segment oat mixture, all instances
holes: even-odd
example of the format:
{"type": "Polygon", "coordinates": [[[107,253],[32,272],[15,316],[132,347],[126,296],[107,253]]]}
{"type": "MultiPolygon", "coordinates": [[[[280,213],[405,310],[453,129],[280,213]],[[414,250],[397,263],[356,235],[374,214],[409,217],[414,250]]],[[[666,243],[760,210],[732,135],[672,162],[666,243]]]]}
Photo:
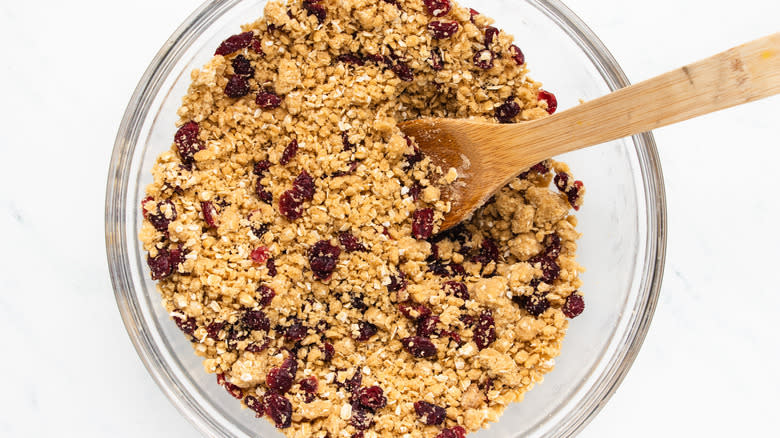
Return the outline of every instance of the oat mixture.
{"type": "Polygon", "coordinates": [[[260,417],[265,417],[289,437],[415,437],[460,438],[497,420],[508,403],[517,402],[552,369],[570,319],[584,310],[576,253],[576,220],[570,209],[580,207],[584,189],[563,163],[547,161],[535,165],[502,190],[470,220],[449,231],[436,234],[448,204],[439,189],[457,180],[456,170],[436,168],[397,127],[397,122],[427,116],[483,119],[504,123],[536,119],[555,111],[555,97],[528,78],[524,55],[511,36],[491,26],[492,19],[446,0],[295,0],[267,3],[263,16],[220,44],[213,59],[191,75],[192,84],[178,113],[181,119],[172,149],[159,157],[141,209],[145,218],[140,235],[166,308],[219,384],[260,417]]]}

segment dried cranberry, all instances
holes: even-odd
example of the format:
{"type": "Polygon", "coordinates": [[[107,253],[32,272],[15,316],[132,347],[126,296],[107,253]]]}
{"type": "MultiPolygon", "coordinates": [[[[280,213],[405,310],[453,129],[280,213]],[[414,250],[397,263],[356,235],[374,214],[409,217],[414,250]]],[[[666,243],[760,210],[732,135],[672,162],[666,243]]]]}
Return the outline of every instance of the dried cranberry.
{"type": "Polygon", "coordinates": [[[457,22],[432,21],[428,24],[428,28],[432,35],[434,39],[444,39],[452,37],[459,29],[459,23],[457,22]]]}
{"type": "Polygon", "coordinates": [[[271,393],[272,394],[267,394],[265,398],[266,412],[274,422],[276,427],[279,429],[287,428],[291,426],[292,416],[292,405],[288,399],[280,395],[271,393]]]}
{"type": "Polygon", "coordinates": [[[267,204],[271,205],[273,201],[273,195],[270,191],[266,190],[260,179],[258,179],[255,188],[255,192],[259,199],[267,204]]]}
{"type": "Polygon", "coordinates": [[[384,56],[380,54],[367,54],[364,56],[366,60],[379,64],[389,65],[389,63],[388,59],[384,56]]]}
{"type": "Polygon", "coordinates": [[[282,100],[279,96],[272,92],[264,91],[260,90],[257,95],[255,101],[258,106],[263,109],[269,110],[277,108],[282,104],[282,100]]]}
{"type": "Polygon", "coordinates": [[[269,276],[274,277],[277,275],[277,269],[275,265],[275,260],[272,258],[266,262],[266,266],[268,271],[269,276]]]}
{"type": "Polygon", "coordinates": [[[530,296],[524,295],[512,299],[516,302],[531,315],[537,317],[544,313],[551,306],[547,298],[538,293],[536,293],[530,296]]]}
{"type": "Polygon", "coordinates": [[[579,210],[580,206],[576,204],[581,195],[581,192],[584,186],[583,181],[575,181],[570,189],[566,193],[568,200],[571,205],[575,210],[579,210]]]}
{"type": "Polygon", "coordinates": [[[203,201],[205,202],[201,202],[201,207],[205,222],[208,226],[212,228],[217,227],[216,218],[217,220],[217,211],[212,202],[208,201],[203,201]]]}
{"type": "Polygon", "coordinates": [[[420,200],[419,199],[420,195],[423,189],[421,185],[419,183],[415,183],[409,190],[409,193],[412,197],[414,201],[420,200]]]}
{"type": "Polygon", "coordinates": [[[297,363],[295,369],[288,367],[286,367],[284,363],[278,368],[274,368],[270,370],[266,378],[266,385],[273,391],[279,394],[286,394],[292,387],[297,369],[297,363]]]}
{"type": "Polygon", "coordinates": [[[270,328],[270,321],[267,317],[262,311],[258,310],[249,310],[244,313],[243,317],[243,321],[247,328],[251,330],[257,330],[268,331],[270,328]]]}
{"type": "Polygon", "coordinates": [[[174,249],[170,250],[165,248],[158,250],[158,255],[155,257],[147,256],[147,263],[150,268],[151,274],[151,278],[154,280],[161,280],[166,278],[173,274],[177,267],[183,260],[183,255],[181,249],[174,249]]]}
{"type": "Polygon", "coordinates": [[[363,321],[359,321],[357,325],[358,325],[358,335],[355,339],[362,342],[369,339],[373,336],[377,334],[378,330],[377,326],[371,323],[363,321]]]}
{"type": "Polygon", "coordinates": [[[252,343],[246,346],[245,350],[249,352],[256,353],[260,353],[266,350],[269,346],[271,341],[270,339],[267,339],[261,344],[252,343]]]}
{"type": "Polygon", "coordinates": [[[555,259],[559,256],[561,249],[561,244],[560,237],[555,233],[545,236],[543,243],[545,247],[544,252],[545,256],[555,259]]]}
{"type": "Polygon", "coordinates": [[[419,321],[424,319],[431,315],[432,313],[430,309],[424,305],[419,305],[411,303],[402,303],[398,305],[398,307],[400,312],[407,318],[414,321],[419,321]]]}
{"type": "Polygon", "coordinates": [[[407,337],[401,340],[403,345],[409,353],[418,358],[426,358],[435,356],[437,352],[436,347],[430,339],[417,336],[407,337]]]}
{"type": "Polygon", "coordinates": [[[538,95],[538,101],[547,101],[547,113],[552,114],[557,110],[557,100],[554,94],[550,92],[543,90],[539,90],[538,95]]]}
{"type": "Polygon", "coordinates": [[[153,225],[155,229],[161,232],[167,232],[170,223],[176,220],[177,216],[177,212],[175,206],[171,200],[162,200],[157,205],[157,212],[154,214],[147,213],[147,220],[153,225]]]}
{"type": "Polygon", "coordinates": [[[521,109],[519,104],[515,101],[513,97],[511,97],[505,101],[505,103],[497,107],[495,111],[495,116],[500,123],[512,123],[515,117],[520,113],[521,109]]]}
{"type": "Polygon", "coordinates": [[[560,274],[560,267],[554,259],[545,255],[535,256],[528,261],[532,264],[540,263],[543,276],[542,274],[541,280],[546,283],[551,284],[560,274]]]}
{"type": "Polygon", "coordinates": [[[288,190],[281,195],[279,202],[279,209],[281,214],[290,221],[293,221],[301,217],[303,213],[302,204],[303,206],[303,201],[295,190],[288,190]]]}
{"type": "Polygon", "coordinates": [[[446,410],[441,407],[425,401],[419,401],[414,403],[414,407],[415,411],[420,418],[421,422],[427,425],[439,425],[443,423],[446,417],[446,410]]]}
{"type": "Polygon", "coordinates": [[[246,396],[244,400],[245,405],[250,409],[255,412],[258,418],[259,418],[265,415],[265,404],[260,400],[253,396],[246,396]]]}
{"type": "Polygon", "coordinates": [[[312,376],[303,380],[299,383],[301,389],[306,395],[305,402],[309,403],[314,400],[318,389],[318,381],[316,377],[312,376]]]}
{"type": "Polygon", "coordinates": [[[356,252],[367,251],[367,248],[352,234],[348,232],[343,232],[339,234],[339,241],[344,248],[348,252],[356,252]]]}
{"type": "Polygon", "coordinates": [[[250,76],[250,77],[254,75],[254,69],[251,64],[251,61],[242,55],[237,55],[231,62],[233,69],[235,74],[246,76],[250,76]]]}
{"type": "Polygon", "coordinates": [[[314,180],[306,171],[302,171],[296,178],[293,183],[293,190],[300,195],[301,199],[308,201],[313,200],[315,188],[314,180]]]}
{"type": "Polygon", "coordinates": [[[308,12],[309,15],[314,15],[320,23],[323,23],[326,17],[326,12],[325,7],[321,4],[321,0],[304,0],[303,5],[304,9],[308,12]]]}
{"type": "Polygon", "coordinates": [[[472,24],[474,21],[474,17],[475,17],[481,14],[476,10],[472,8],[469,8],[470,12],[470,17],[472,24]]]}
{"type": "Polygon", "coordinates": [[[444,67],[444,61],[442,52],[440,48],[434,46],[431,50],[430,64],[433,70],[437,71],[441,71],[444,67]]]}
{"type": "Polygon", "coordinates": [[[493,66],[493,53],[489,50],[485,49],[478,52],[474,54],[474,65],[484,70],[490,70],[493,66]]]}
{"type": "Polygon", "coordinates": [[[473,261],[477,263],[488,264],[492,262],[497,262],[499,257],[499,251],[497,246],[494,240],[490,238],[484,238],[482,242],[479,255],[474,257],[473,261]]]}
{"type": "Polygon", "coordinates": [[[213,322],[206,327],[206,330],[209,337],[213,339],[218,340],[220,331],[223,329],[226,323],[224,322],[213,322]]]}
{"type": "Polygon", "coordinates": [[[336,57],[337,62],[342,62],[359,66],[363,66],[365,63],[361,57],[356,54],[348,54],[343,54],[336,57]]]}
{"type": "Polygon", "coordinates": [[[496,338],[496,329],[494,319],[491,311],[486,310],[481,313],[474,331],[474,340],[480,350],[488,347],[496,338]]]}
{"type": "Polygon", "coordinates": [[[440,320],[440,318],[436,316],[428,316],[420,321],[417,327],[417,336],[426,338],[438,333],[437,326],[440,320]]]}
{"type": "Polygon", "coordinates": [[[361,406],[375,411],[384,407],[387,405],[387,400],[381,387],[377,386],[370,386],[372,387],[362,388],[358,392],[357,397],[361,406]]]}
{"type": "Polygon", "coordinates": [[[466,431],[463,427],[459,426],[454,427],[449,429],[445,429],[435,438],[466,438],[466,431]]]}
{"type": "Polygon", "coordinates": [[[285,331],[284,336],[287,341],[294,342],[298,342],[304,339],[308,332],[308,328],[301,323],[302,322],[294,321],[285,331]]]}
{"type": "Polygon", "coordinates": [[[424,240],[430,238],[433,232],[433,224],[434,212],[432,208],[424,208],[414,212],[412,231],[413,236],[417,239],[424,240]]]}
{"type": "Polygon", "coordinates": [[[283,152],[282,156],[280,159],[280,164],[285,165],[289,163],[293,159],[297,153],[299,146],[297,140],[292,140],[286,147],[283,152]]]}
{"type": "Polygon", "coordinates": [[[550,169],[546,161],[542,161],[531,167],[530,171],[531,170],[539,174],[543,175],[547,174],[550,170],[550,169]]]}
{"type": "Polygon", "coordinates": [[[324,343],[321,349],[323,353],[323,360],[326,362],[330,362],[332,359],[335,353],[335,349],[333,345],[329,343],[325,342],[327,343],[324,343]]]}
{"type": "Polygon", "coordinates": [[[448,295],[452,295],[463,300],[468,300],[470,297],[466,284],[461,282],[453,281],[448,281],[443,284],[443,289],[448,295]]]}
{"type": "Polygon", "coordinates": [[[310,266],[315,276],[321,280],[327,280],[331,275],[335,269],[337,264],[338,258],[341,252],[340,248],[331,244],[329,240],[323,240],[316,243],[309,251],[308,258],[309,258],[310,266]]]}
{"type": "Polygon", "coordinates": [[[224,381],[223,384],[224,387],[229,394],[235,398],[240,399],[243,397],[243,392],[241,388],[227,381],[224,381]]]}
{"type": "Polygon", "coordinates": [[[373,423],[372,413],[365,409],[358,406],[357,407],[353,406],[351,419],[350,424],[358,430],[361,431],[369,429],[373,423]]]}
{"type": "Polygon", "coordinates": [[[424,3],[429,13],[435,17],[441,17],[447,14],[451,9],[451,5],[450,0],[424,0],[424,3]]]}
{"type": "Polygon", "coordinates": [[[149,212],[146,207],[146,204],[154,200],[154,198],[150,196],[147,196],[141,201],[142,213],[144,219],[147,219],[149,212]]]}
{"type": "Polygon", "coordinates": [[[188,317],[184,318],[180,316],[173,316],[174,321],[181,331],[191,336],[197,328],[196,319],[192,317],[188,317]]]}
{"type": "Polygon", "coordinates": [[[517,64],[518,65],[523,65],[525,62],[525,58],[524,54],[520,48],[516,45],[515,46],[514,44],[509,47],[509,51],[511,56],[517,64]]]}
{"type": "Polygon", "coordinates": [[[352,393],[356,393],[360,388],[362,384],[362,374],[360,370],[357,370],[351,378],[347,379],[344,383],[348,391],[352,393]]]}
{"type": "Polygon", "coordinates": [[[578,316],[583,312],[585,308],[585,304],[582,295],[573,294],[568,296],[562,309],[563,313],[569,318],[574,318],[578,316]]]}
{"type": "Polygon", "coordinates": [[[350,142],[349,137],[349,132],[345,131],[341,133],[343,146],[345,151],[354,151],[355,149],[355,145],[350,142]]]}
{"type": "Polygon", "coordinates": [[[413,81],[415,76],[411,69],[404,61],[398,61],[392,66],[392,70],[402,81],[409,82],[413,81]]]}
{"type": "Polygon", "coordinates": [[[224,91],[227,96],[233,98],[239,98],[245,96],[250,92],[250,88],[249,83],[246,77],[240,75],[234,74],[229,79],[224,91]]]}
{"type": "Polygon", "coordinates": [[[387,287],[389,292],[395,292],[400,291],[406,289],[407,283],[404,273],[399,271],[397,275],[390,275],[390,282],[387,287]]]}
{"type": "Polygon", "coordinates": [[[554,178],[554,183],[557,188],[562,192],[566,192],[566,191],[568,187],[568,178],[569,180],[568,174],[567,174],[563,172],[557,172],[554,178]]]}
{"type": "Polygon", "coordinates": [[[261,57],[265,57],[265,54],[262,48],[263,44],[261,39],[257,37],[253,37],[250,43],[250,45],[251,49],[261,57]]]}
{"type": "Polygon", "coordinates": [[[362,295],[351,295],[351,299],[350,304],[353,309],[355,309],[359,311],[364,311],[368,309],[368,307],[365,303],[362,295]]]}
{"type": "Polygon", "coordinates": [[[270,256],[270,251],[267,247],[263,246],[259,246],[259,247],[252,251],[250,257],[255,264],[261,265],[267,261],[270,256]]]}
{"type": "Polygon", "coordinates": [[[489,49],[496,36],[499,34],[499,30],[496,28],[492,26],[488,26],[485,30],[484,41],[484,45],[489,49]]]}
{"type": "Polygon", "coordinates": [[[276,294],[274,290],[268,286],[264,285],[260,285],[257,289],[258,304],[263,307],[268,306],[272,301],[276,294]]]}
{"type": "Polygon", "coordinates": [[[187,122],[178,130],[173,138],[174,142],[181,158],[181,162],[186,166],[191,166],[195,161],[195,153],[204,148],[203,144],[198,137],[200,130],[200,126],[195,122],[187,122]]]}
{"type": "Polygon", "coordinates": [[[232,36],[223,41],[217,49],[214,55],[220,55],[225,56],[247,47],[250,45],[253,37],[253,32],[250,31],[232,36]]]}

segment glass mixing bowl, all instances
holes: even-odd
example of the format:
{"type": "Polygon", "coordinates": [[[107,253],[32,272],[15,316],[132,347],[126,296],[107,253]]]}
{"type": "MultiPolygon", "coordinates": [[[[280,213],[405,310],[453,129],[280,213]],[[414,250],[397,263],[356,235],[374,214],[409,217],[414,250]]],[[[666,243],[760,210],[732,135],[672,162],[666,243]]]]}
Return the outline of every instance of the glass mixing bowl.
{"type": "MultiPolygon", "coordinates": [[[[661,171],[652,135],[647,133],[563,156],[587,187],[586,203],[578,214],[580,231],[579,262],[588,269],[583,276],[587,310],[572,322],[555,369],[521,403],[512,405],[491,429],[473,436],[510,437],[571,436],[584,427],[610,398],[629,369],[645,337],[658,297],[664,264],[666,233],[665,198],[661,171]]],[[[190,345],[166,313],[146,267],[145,256],[137,238],[142,218],[139,207],[146,186],[151,180],[150,169],[157,155],[171,146],[179,104],[189,85],[189,72],[207,62],[222,39],[239,31],[239,25],[261,16],[265,0],[224,0],[206,2],[183,23],[164,45],[146,71],[130,101],[118,132],[110,166],[105,213],[107,254],[118,307],[135,348],[155,381],[181,412],[207,437],[281,437],[269,422],[258,420],[216,384],[214,376],[206,373],[190,345]]],[[[626,77],[605,47],[587,26],[558,0],[482,0],[471,4],[497,20],[497,25],[515,36],[528,61],[532,76],[557,95],[562,110],[629,84],[626,77]]]]}

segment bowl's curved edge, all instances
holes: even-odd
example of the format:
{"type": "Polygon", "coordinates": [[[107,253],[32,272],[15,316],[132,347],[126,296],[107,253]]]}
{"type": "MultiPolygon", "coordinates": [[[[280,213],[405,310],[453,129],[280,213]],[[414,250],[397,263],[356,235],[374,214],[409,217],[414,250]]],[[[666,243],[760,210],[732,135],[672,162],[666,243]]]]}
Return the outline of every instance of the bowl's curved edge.
{"type": "MultiPolygon", "coordinates": [[[[576,410],[585,415],[572,415],[556,436],[572,436],[577,434],[592,421],[613,395],[615,390],[622,382],[633,364],[644,341],[655,312],[660,292],[665,265],[667,233],[667,217],[665,188],[660,160],[654,137],[650,131],[632,137],[637,154],[645,160],[640,159],[640,164],[643,175],[644,192],[647,197],[646,225],[648,230],[656,230],[655,239],[648,239],[643,259],[645,266],[652,266],[652,269],[645,269],[640,289],[647,292],[638,306],[644,309],[639,319],[633,321],[630,333],[635,333],[628,349],[613,358],[608,374],[597,384],[601,391],[581,401],[576,410]]],[[[526,0],[549,17],[563,28],[588,56],[600,72],[612,91],[631,85],[629,80],[609,50],[590,28],[571,10],[559,0],[526,0]]]]}

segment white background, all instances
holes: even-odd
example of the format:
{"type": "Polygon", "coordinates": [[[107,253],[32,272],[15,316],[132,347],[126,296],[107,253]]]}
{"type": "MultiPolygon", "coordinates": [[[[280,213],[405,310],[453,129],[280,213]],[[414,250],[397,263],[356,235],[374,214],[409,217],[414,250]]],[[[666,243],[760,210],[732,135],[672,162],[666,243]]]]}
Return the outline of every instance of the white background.
{"type": "MultiPolygon", "coordinates": [[[[67,1],[2,1],[0,11],[0,231],[0,437],[196,437],[196,432],[160,393],[138,359],[120,321],[107,272],[103,232],[104,187],[114,135],[127,102],[145,67],[165,40],[201,0],[67,1]]],[[[581,437],[725,436],[777,436],[780,357],[777,320],[780,315],[780,287],[775,276],[780,270],[780,184],[776,162],[780,157],[780,96],[656,131],[668,191],[669,233],[666,277],[655,319],[639,358],[616,394],[581,437]]],[[[780,30],[780,2],[773,0],[651,0],[571,0],[569,4],[607,44],[633,83],[754,38],[780,30]]]]}

